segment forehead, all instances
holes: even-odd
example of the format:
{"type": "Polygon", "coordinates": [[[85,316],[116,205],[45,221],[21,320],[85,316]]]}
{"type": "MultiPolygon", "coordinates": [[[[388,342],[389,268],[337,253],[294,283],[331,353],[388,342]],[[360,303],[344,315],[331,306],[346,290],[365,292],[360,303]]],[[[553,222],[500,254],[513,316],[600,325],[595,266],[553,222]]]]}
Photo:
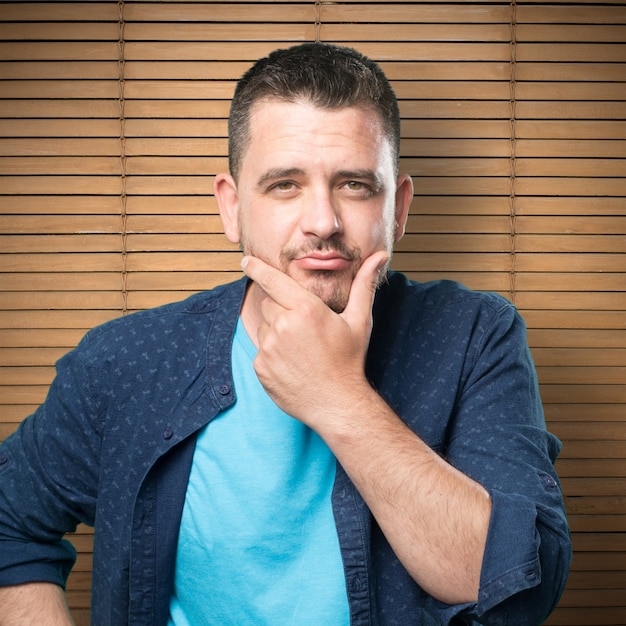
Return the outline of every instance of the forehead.
{"type": "Polygon", "coordinates": [[[283,150],[308,152],[330,148],[358,153],[374,152],[380,155],[392,151],[391,142],[385,133],[384,125],[379,113],[372,108],[360,107],[321,108],[306,100],[290,102],[272,98],[259,100],[252,107],[249,122],[249,139],[247,148],[258,156],[283,150]]]}

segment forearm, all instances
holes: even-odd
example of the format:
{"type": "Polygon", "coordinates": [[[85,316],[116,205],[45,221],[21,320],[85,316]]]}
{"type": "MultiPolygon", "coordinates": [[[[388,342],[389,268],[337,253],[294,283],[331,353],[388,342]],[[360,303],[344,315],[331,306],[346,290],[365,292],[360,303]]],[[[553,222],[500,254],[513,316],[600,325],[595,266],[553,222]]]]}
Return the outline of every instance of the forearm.
{"type": "Polygon", "coordinates": [[[71,617],[65,598],[64,592],[58,585],[42,582],[30,583],[0,588],[0,626],[73,626],[74,622],[71,617]]]}
{"type": "Polygon", "coordinates": [[[491,512],[491,502],[485,489],[447,463],[417,437],[370,387],[362,390],[360,403],[342,409],[332,420],[325,419],[319,430],[363,497],[397,556],[409,573],[425,591],[444,602],[458,604],[477,601],[482,562],[491,512]]]}

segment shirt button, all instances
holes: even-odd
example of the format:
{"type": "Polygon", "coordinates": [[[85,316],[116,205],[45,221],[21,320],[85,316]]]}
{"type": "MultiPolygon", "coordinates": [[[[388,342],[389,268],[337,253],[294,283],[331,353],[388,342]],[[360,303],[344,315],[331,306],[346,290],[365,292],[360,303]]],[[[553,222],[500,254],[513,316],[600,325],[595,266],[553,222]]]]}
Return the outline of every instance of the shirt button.
{"type": "Polygon", "coordinates": [[[221,395],[228,395],[230,392],[230,386],[226,384],[223,384],[218,387],[218,390],[221,395]]]}
{"type": "Polygon", "coordinates": [[[545,474],[546,475],[542,475],[542,481],[545,487],[549,489],[553,489],[557,487],[558,486],[556,481],[552,476],[545,474]]]}
{"type": "Polygon", "coordinates": [[[537,571],[533,569],[532,569],[525,572],[525,576],[527,580],[531,581],[537,579],[538,575],[537,571]]]}
{"type": "Polygon", "coordinates": [[[8,461],[9,460],[7,455],[3,453],[0,453],[0,465],[3,465],[7,463],[8,461]]]}
{"type": "Polygon", "coordinates": [[[173,435],[174,434],[172,429],[168,427],[162,432],[163,439],[167,440],[171,439],[171,438],[173,435]]]}

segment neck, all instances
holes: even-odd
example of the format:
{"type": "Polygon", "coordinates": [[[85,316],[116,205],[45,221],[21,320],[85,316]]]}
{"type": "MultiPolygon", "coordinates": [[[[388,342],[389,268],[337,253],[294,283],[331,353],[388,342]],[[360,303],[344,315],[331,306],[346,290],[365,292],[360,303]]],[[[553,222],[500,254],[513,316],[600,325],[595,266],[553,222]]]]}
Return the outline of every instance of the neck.
{"type": "Polygon", "coordinates": [[[242,306],[240,316],[245,329],[248,335],[258,349],[258,329],[264,322],[261,310],[261,304],[266,295],[254,282],[249,282],[242,306]]]}

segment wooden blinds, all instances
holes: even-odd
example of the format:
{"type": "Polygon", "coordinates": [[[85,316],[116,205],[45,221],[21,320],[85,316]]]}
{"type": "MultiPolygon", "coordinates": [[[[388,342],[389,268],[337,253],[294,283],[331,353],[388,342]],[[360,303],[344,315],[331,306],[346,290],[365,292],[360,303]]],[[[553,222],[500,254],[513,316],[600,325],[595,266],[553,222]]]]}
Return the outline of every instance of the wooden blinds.
{"type": "MultiPolygon", "coordinates": [[[[565,443],[559,464],[573,532],[575,554],[568,589],[549,624],[574,625],[626,624],[626,213],[626,3],[612,1],[416,2],[323,1],[227,2],[128,1],[0,2],[0,440],[44,399],[56,359],[77,343],[88,328],[116,316],[176,299],[238,277],[239,252],[224,238],[211,190],[212,176],[226,167],[227,111],[236,80],[252,61],[277,47],[315,39],[352,45],[381,62],[399,95],[403,120],[402,168],[414,176],[416,191],[406,237],[398,246],[393,265],[419,281],[448,276],[477,289],[498,291],[514,301],[526,319],[550,427],[565,443]]],[[[67,591],[79,625],[89,623],[90,533],[82,528],[74,539],[81,555],[67,591]]]]}

